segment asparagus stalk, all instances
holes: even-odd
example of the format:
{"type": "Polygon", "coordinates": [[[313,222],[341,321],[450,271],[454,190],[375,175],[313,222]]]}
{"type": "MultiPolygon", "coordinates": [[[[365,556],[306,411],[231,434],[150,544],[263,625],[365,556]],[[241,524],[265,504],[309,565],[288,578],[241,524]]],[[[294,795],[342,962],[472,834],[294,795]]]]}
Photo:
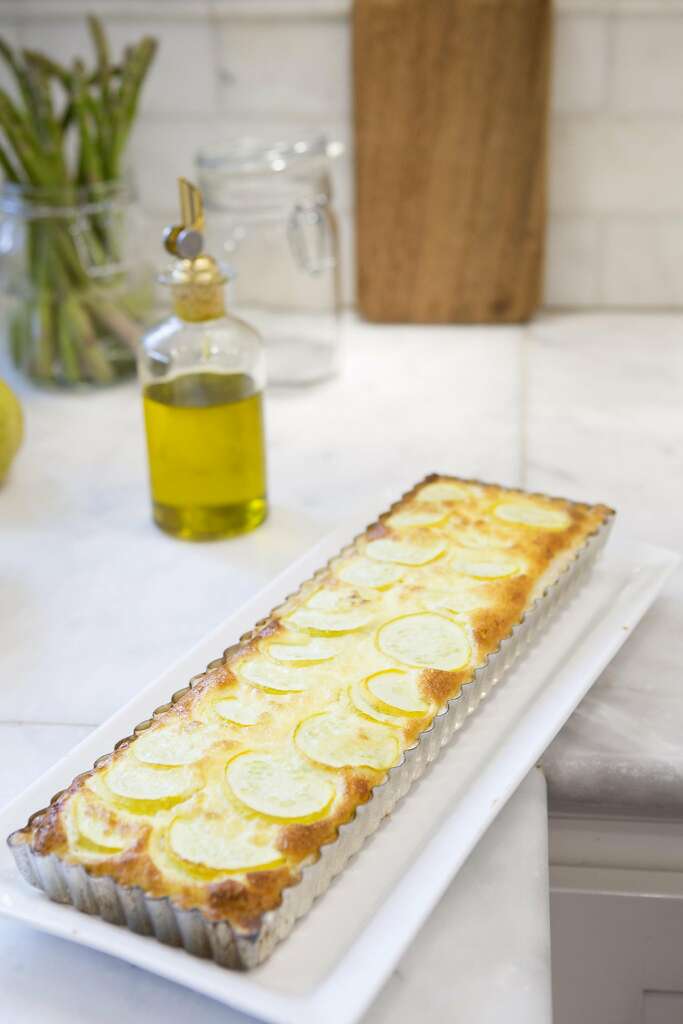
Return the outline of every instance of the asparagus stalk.
{"type": "Polygon", "coordinates": [[[110,101],[111,66],[108,42],[102,24],[97,17],[90,15],[87,20],[89,29],[93,42],[97,59],[96,79],[99,84],[103,108],[109,113],[110,101]]]}
{"type": "Polygon", "coordinates": [[[28,183],[38,185],[44,183],[47,179],[45,163],[41,158],[38,144],[26,120],[19,112],[8,95],[0,89],[0,125],[3,129],[7,139],[14,151],[15,155],[28,183]]]}
{"type": "Polygon", "coordinates": [[[83,293],[73,288],[69,281],[65,266],[57,257],[57,251],[53,246],[51,252],[56,264],[54,268],[54,281],[56,288],[58,311],[58,340],[65,380],[72,384],[83,378],[99,384],[109,383],[115,376],[101,342],[96,335],[91,321],[84,308],[83,293]]]}
{"type": "Polygon", "coordinates": [[[65,301],[56,306],[57,326],[57,337],[64,379],[71,384],[77,383],[81,377],[79,357],[77,352],[78,334],[74,332],[72,323],[69,318],[69,304],[65,301]]]}
{"type": "Polygon", "coordinates": [[[17,100],[0,89],[0,130],[7,145],[0,144],[0,168],[6,180],[46,191],[46,201],[67,208],[28,223],[28,254],[34,298],[12,320],[11,341],[16,362],[30,360],[29,371],[44,380],[60,377],[71,384],[84,377],[103,384],[112,379],[117,373],[98,337],[104,331],[110,346],[120,342],[124,353],[137,346],[142,328],[129,311],[108,293],[109,272],[108,267],[118,262],[118,225],[109,212],[94,210],[74,221],[68,214],[68,207],[78,202],[80,189],[96,190],[98,185],[117,180],[138,106],[141,89],[156,51],[156,40],[147,37],[125,51],[122,62],[113,62],[104,28],[96,17],[87,19],[95,55],[95,67],[87,68],[82,60],[69,67],[29,48],[18,52],[0,38],[0,59],[8,66],[16,84],[17,100]],[[39,342],[32,356],[22,351],[21,333],[30,319],[39,342]],[[84,248],[77,246],[75,231],[81,232],[84,248]],[[90,274],[99,265],[105,277],[90,274]],[[69,140],[76,135],[77,147],[69,140]]]}
{"type": "Polygon", "coordinates": [[[0,145],[0,166],[7,180],[13,183],[18,183],[20,179],[18,173],[4,148],[0,145]]]}
{"type": "Polygon", "coordinates": [[[112,141],[112,155],[111,162],[114,169],[118,170],[123,152],[129,136],[136,113],[142,85],[155,54],[157,46],[156,40],[151,37],[146,37],[136,46],[127,50],[121,72],[121,80],[117,97],[118,101],[113,115],[114,129],[112,141]]]}
{"type": "Polygon", "coordinates": [[[32,88],[35,99],[35,107],[40,126],[40,139],[45,157],[50,169],[50,176],[56,181],[60,182],[68,180],[62,148],[62,135],[59,121],[55,114],[50,81],[48,77],[40,67],[27,62],[27,76],[32,88]]]}
{"type": "Polygon", "coordinates": [[[13,361],[16,366],[23,368],[23,356],[26,350],[24,342],[30,327],[28,312],[24,303],[12,311],[9,324],[10,346],[13,361]]]}
{"type": "Polygon", "coordinates": [[[143,331],[142,327],[123,312],[101,292],[93,291],[84,300],[84,304],[95,319],[117,336],[127,345],[133,354],[137,352],[143,331]]]}
{"type": "Polygon", "coordinates": [[[4,39],[0,38],[0,56],[12,73],[17,85],[26,111],[27,119],[31,121],[36,128],[39,123],[39,113],[36,109],[34,92],[25,68],[10,46],[4,39]]]}
{"type": "Polygon", "coordinates": [[[82,341],[80,348],[80,357],[84,373],[87,379],[99,384],[106,384],[112,382],[115,378],[115,372],[98,339],[92,321],[83,304],[75,295],[70,295],[65,304],[68,308],[71,321],[82,341]]]}
{"type": "Polygon", "coordinates": [[[30,49],[23,49],[23,55],[25,60],[43,71],[46,76],[57,79],[67,91],[70,90],[72,84],[70,71],[56,61],[41,53],[30,49]]]}
{"type": "Polygon", "coordinates": [[[73,67],[73,88],[71,94],[74,112],[80,135],[80,150],[78,168],[78,180],[85,184],[95,184],[103,180],[103,162],[92,134],[92,120],[89,114],[86,97],[85,70],[81,61],[75,61],[73,67]]]}

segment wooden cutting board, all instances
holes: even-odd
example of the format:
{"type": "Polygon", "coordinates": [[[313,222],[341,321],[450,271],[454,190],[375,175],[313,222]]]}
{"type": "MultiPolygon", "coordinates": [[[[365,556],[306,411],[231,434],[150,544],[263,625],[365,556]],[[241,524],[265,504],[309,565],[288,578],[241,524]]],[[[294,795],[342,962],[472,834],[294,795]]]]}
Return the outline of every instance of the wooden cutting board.
{"type": "Polygon", "coordinates": [[[551,0],[355,0],[353,20],[354,54],[358,305],[365,317],[380,322],[514,322],[527,320],[538,304],[541,288],[545,219],[546,133],[551,32],[551,0]]]}

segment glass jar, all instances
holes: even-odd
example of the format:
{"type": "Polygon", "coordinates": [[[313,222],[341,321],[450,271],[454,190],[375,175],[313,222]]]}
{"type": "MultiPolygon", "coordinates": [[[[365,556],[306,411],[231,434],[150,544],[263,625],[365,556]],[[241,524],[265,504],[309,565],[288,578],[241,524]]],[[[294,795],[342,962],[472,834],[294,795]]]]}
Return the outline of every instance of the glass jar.
{"type": "Polygon", "coordinates": [[[30,377],[41,384],[72,386],[85,384],[106,385],[134,373],[137,349],[145,324],[149,321],[154,295],[152,270],[140,260],[143,225],[130,186],[118,180],[81,189],[65,186],[41,187],[4,183],[0,191],[0,283],[11,300],[7,308],[8,332],[13,362],[30,377]]]}
{"type": "Polygon", "coordinates": [[[266,346],[269,384],[307,384],[332,376],[338,367],[340,297],[338,227],[331,203],[330,158],[342,149],[320,137],[310,140],[270,143],[255,139],[241,138],[222,146],[201,150],[196,159],[200,187],[204,196],[209,247],[230,264],[235,274],[231,292],[231,307],[260,330],[266,346]]]}
{"type": "Polygon", "coordinates": [[[261,339],[253,327],[225,312],[222,278],[216,276],[216,263],[208,256],[183,261],[163,281],[171,286],[175,314],[148,331],[141,347],[138,370],[142,386],[154,520],[161,529],[183,539],[204,540],[235,535],[255,528],[267,515],[265,450],[262,399],[265,382],[265,361],[261,339]]]}

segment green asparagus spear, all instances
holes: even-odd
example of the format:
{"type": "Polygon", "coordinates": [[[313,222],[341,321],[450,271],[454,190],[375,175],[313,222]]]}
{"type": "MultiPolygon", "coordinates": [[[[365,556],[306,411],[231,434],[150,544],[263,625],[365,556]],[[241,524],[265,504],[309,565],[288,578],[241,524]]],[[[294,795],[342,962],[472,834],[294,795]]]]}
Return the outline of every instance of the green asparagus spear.
{"type": "Polygon", "coordinates": [[[0,89],[0,124],[30,184],[38,185],[49,183],[49,168],[40,152],[39,144],[23,117],[19,113],[9,96],[0,89]]]}
{"type": "Polygon", "coordinates": [[[66,90],[70,90],[71,86],[71,75],[68,69],[56,61],[41,53],[30,49],[24,49],[23,54],[26,61],[41,69],[45,74],[58,80],[66,90]]]}
{"type": "MultiPolygon", "coordinates": [[[[42,67],[46,74],[59,81],[66,91],[71,90],[71,73],[69,69],[55,60],[40,52],[25,48],[23,52],[25,58],[42,67]]],[[[97,83],[100,79],[100,73],[98,68],[87,75],[87,82],[89,86],[97,83]]],[[[110,65],[110,77],[114,78],[120,75],[121,70],[119,65],[114,64],[110,65]]]]}
{"type": "Polygon", "coordinates": [[[92,321],[83,303],[75,294],[71,294],[67,300],[69,317],[80,339],[79,354],[84,373],[86,378],[97,384],[107,384],[115,380],[115,372],[97,337],[92,321]]]}
{"type": "Polygon", "coordinates": [[[137,46],[128,49],[123,64],[117,98],[117,104],[113,114],[114,128],[112,143],[112,166],[118,171],[122,154],[128,139],[136,113],[141,87],[155,54],[157,45],[156,40],[146,36],[137,46]]]}
{"type": "Polygon", "coordinates": [[[33,90],[24,67],[12,48],[6,41],[0,37],[0,56],[12,73],[17,84],[19,92],[24,104],[27,116],[33,123],[34,128],[38,128],[39,120],[34,105],[34,99],[33,90]]]}
{"type": "Polygon", "coordinates": [[[18,183],[20,179],[18,173],[4,148],[0,145],[0,165],[7,180],[13,183],[18,183]]]}
{"type": "Polygon", "coordinates": [[[89,15],[87,20],[97,57],[97,80],[99,84],[104,108],[108,110],[110,98],[109,93],[110,89],[111,67],[108,42],[102,23],[95,15],[89,15]]]}
{"type": "Polygon", "coordinates": [[[141,89],[156,50],[156,41],[147,37],[125,51],[123,61],[114,63],[102,23],[94,16],[87,19],[96,57],[94,69],[77,60],[70,69],[49,57],[30,49],[16,50],[0,38],[0,59],[9,67],[17,87],[17,100],[0,89],[0,131],[7,145],[0,144],[0,169],[6,180],[44,192],[48,211],[51,204],[58,208],[28,222],[27,251],[32,293],[12,321],[11,340],[15,361],[41,380],[60,379],[69,384],[85,378],[103,384],[116,377],[117,365],[111,362],[118,340],[121,344],[121,368],[128,365],[142,330],[132,312],[111,293],[119,257],[119,219],[109,210],[97,205],[76,215],[69,210],[78,204],[81,187],[92,197],[99,185],[115,181],[120,175],[124,153],[137,111],[141,89]],[[100,332],[108,338],[106,347],[99,340],[100,332]],[[21,340],[35,338],[36,345],[21,340]]]}
{"type": "Polygon", "coordinates": [[[83,297],[86,307],[95,319],[127,345],[132,353],[136,355],[143,333],[143,329],[118,308],[100,291],[94,291],[83,297]]]}
{"type": "Polygon", "coordinates": [[[30,60],[26,60],[26,73],[33,92],[36,116],[41,128],[41,139],[44,156],[50,165],[50,173],[55,182],[63,182],[67,180],[67,174],[62,151],[62,135],[59,121],[54,109],[50,81],[44,70],[30,60]]]}
{"type": "Polygon", "coordinates": [[[64,301],[56,305],[57,339],[63,374],[66,382],[72,384],[77,383],[81,377],[79,360],[77,352],[81,340],[75,330],[69,316],[69,305],[64,301]]]}
{"type": "Polygon", "coordinates": [[[74,61],[72,73],[74,85],[72,92],[72,100],[80,136],[79,170],[78,177],[79,181],[85,184],[93,184],[103,180],[101,155],[98,151],[93,138],[90,119],[86,99],[85,70],[81,61],[74,61]]]}

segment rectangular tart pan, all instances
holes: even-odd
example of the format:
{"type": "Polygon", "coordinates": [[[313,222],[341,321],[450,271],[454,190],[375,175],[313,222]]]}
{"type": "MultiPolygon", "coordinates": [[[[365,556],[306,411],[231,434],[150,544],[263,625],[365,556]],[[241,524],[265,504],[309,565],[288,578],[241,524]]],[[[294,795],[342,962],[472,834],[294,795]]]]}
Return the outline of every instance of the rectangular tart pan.
{"type": "MultiPolygon", "coordinates": [[[[256,929],[247,932],[236,929],[227,921],[208,920],[199,909],[182,909],[168,897],[149,897],[139,886],[125,887],[109,877],[91,877],[84,866],[64,862],[56,854],[38,855],[25,840],[25,828],[9,835],[8,843],[22,876],[32,885],[44,891],[51,900],[64,903],[140,934],[153,936],[170,946],[181,946],[194,955],[207,958],[229,968],[248,970],[262,963],[312,905],[435,758],[498,684],[504,681],[510,667],[528,650],[534,638],[548,620],[557,616],[587,579],[607,539],[615,516],[609,515],[595,532],[589,535],[557,579],[536,599],[520,621],[454,697],[404,754],[398,765],[388,771],[385,781],[373,789],[370,801],[357,807],[353,819],[339,827],[336,840],[322,847],[317,860],[302,867],[299,880],[285,889],[280,906],[263,914],[256,929]]],[[[264,620],[239,640],[248,642],[264,620]]],[[[172,704],[187,692],[187,687],[173,695],[172,704]]],[[[209,668],[221,665],[223,658],[210,663],[209,668]]],[[[27,827],[44,811],[34,813],[27,827]]],[[[168,710],[168,703],[156,711],[168,710]]],[[[313,578],[326,570],[324,566],[313,578]]]]}

